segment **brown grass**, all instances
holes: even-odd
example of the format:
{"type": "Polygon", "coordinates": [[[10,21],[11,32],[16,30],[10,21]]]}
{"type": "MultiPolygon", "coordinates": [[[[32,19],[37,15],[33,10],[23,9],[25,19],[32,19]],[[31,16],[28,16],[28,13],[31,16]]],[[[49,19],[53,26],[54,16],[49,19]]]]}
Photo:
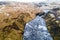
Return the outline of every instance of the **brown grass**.
{"type": "Polygon", "coordinates": [[[0,40],[22,40],[22,37],[24,29],[24,25],[31,20],[35,18],[36,14],[40,12],[41,14],[42,10],[38,9],[40,8],[35,7],[31,4],[27,3],[9,3],[11,4],[4,5],[0,5],[0,40]]]}

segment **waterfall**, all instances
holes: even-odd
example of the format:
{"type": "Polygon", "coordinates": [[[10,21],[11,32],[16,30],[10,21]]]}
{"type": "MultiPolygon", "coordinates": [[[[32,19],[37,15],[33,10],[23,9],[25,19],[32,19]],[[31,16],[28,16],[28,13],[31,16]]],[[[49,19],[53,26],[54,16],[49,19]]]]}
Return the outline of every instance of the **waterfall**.
{"type": "Polygon", "coordinates": [[[45,21],[42,17],[38,16],[36,16],[36,18],[27,23],[26,23],[24,32],[23,36],[23,40],[53,40],[50,34],[47,29],[45,21]]]}

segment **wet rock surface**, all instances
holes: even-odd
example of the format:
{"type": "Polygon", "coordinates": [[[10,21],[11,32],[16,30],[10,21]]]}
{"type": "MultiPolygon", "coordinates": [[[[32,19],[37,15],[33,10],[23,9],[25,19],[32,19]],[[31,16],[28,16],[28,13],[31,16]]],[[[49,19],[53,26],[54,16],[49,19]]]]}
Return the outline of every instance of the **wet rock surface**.
{"type": "Polygon", "coordinates": [[[39,16],[36,17],[36,18],[26,24],[23,37],[23,40],[53,40],[50,34],[47,29],[46,24],[44,19],[39,16]]]}

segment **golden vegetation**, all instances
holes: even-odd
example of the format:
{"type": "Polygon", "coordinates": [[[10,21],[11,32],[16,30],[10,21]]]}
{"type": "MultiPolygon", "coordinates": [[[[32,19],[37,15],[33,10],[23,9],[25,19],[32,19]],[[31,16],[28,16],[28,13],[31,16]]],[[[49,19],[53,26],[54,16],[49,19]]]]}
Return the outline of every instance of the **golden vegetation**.
{"type": "Polygon", "coordinates": [[[25,3],[9,3],[11,4],[4,5],[0,5],[0,40],[22,40],[23,30],[24,32],[24,26],[26,23],[34,18],[35,18],[36,13],[41,12],[43,11],[38,8],[36,8],[32,5],[25,3]]]}

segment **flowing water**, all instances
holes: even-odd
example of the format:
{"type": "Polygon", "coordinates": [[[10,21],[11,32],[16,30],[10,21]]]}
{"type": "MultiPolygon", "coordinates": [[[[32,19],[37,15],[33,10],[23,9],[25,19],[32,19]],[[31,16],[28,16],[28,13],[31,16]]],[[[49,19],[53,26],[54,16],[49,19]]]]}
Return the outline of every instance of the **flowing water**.
{"type": "Polygon", "coordinates": [[[37,17],[26,24],[25,27],[23,38],[23,40],[53,40],[50,34],[47,29],[45,21],[42,17],[38,16],[37,17]]]}

